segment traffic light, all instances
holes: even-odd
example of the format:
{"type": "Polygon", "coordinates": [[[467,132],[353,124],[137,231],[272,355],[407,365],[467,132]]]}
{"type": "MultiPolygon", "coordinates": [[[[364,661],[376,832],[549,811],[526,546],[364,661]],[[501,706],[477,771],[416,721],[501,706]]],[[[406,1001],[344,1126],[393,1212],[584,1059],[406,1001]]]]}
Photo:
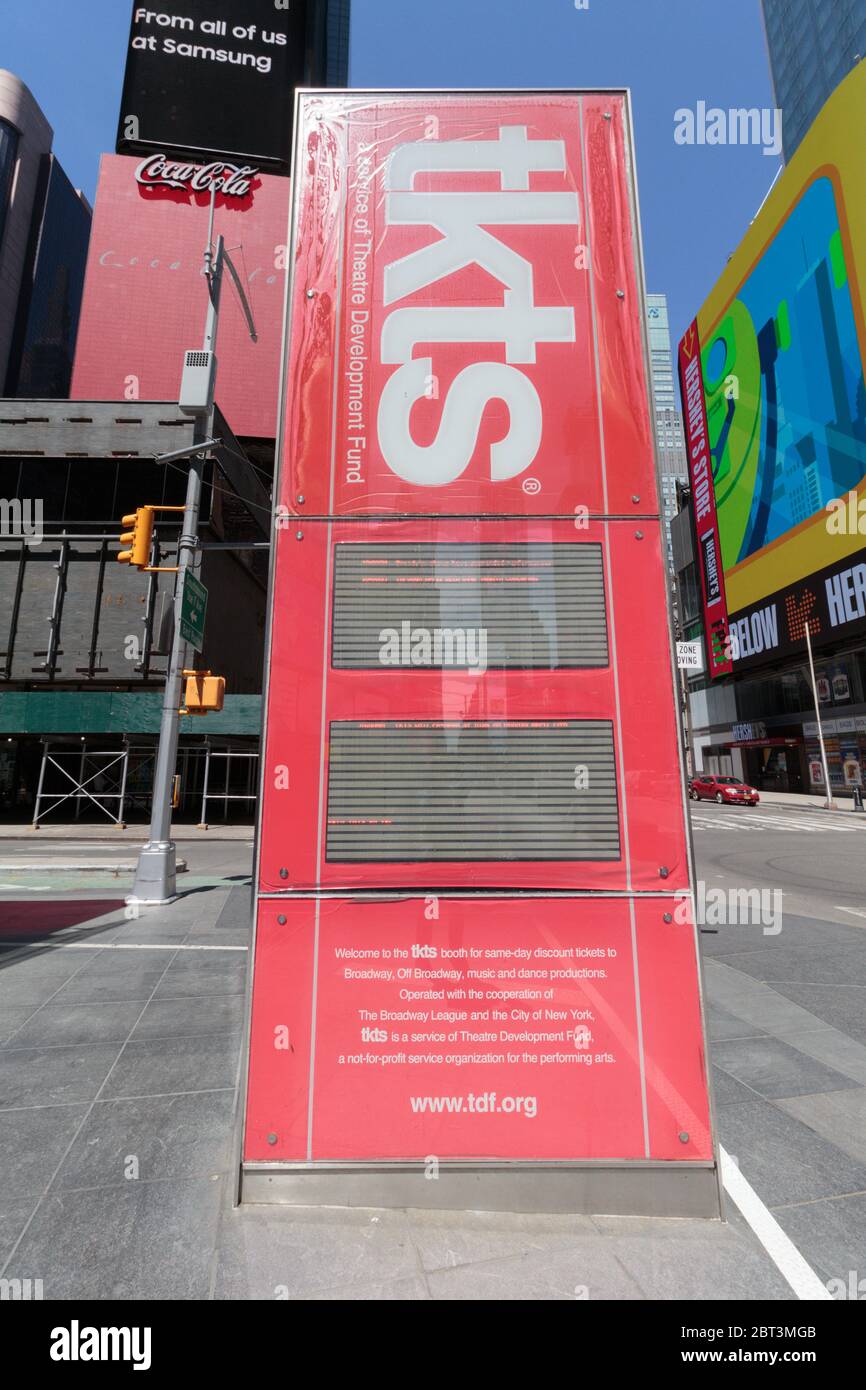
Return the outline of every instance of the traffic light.
{"type": "Polygon", "coordinates": [[[204,715],[211,712],[219,712],[223,710],[226,684],[225,678],[213,675],[209,672],[199,672],[185,671],[186,682],[185,695],[185,708],[180,712],[185,714],[204,715]]]}
{"type": "Polygon", "coordinates": [[[150,564],[155,516],[155,508],[151,506],[142,506],[133,514],[125,515],[122,520],[122,526],[133,528],[120,535],[120,544],[130,548],[121,550],[117,557],[118,562],[141,568],[148,568],[150,564]]]}

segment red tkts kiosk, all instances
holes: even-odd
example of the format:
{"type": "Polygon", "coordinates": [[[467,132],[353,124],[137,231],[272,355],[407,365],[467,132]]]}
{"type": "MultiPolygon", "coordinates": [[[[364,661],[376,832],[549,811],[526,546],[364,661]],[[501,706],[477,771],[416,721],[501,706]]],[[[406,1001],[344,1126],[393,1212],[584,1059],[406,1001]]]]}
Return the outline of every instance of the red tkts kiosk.
{"type": "Polygon", "coordinates": [[[721,1206],[709,1100],[691,872],[644,335],[644,296],[628,99],[624,92],[306,92],[298,94],[289,287],[275,527],[241,1195],[243,1201],[718,1215],[721,1206]]]}

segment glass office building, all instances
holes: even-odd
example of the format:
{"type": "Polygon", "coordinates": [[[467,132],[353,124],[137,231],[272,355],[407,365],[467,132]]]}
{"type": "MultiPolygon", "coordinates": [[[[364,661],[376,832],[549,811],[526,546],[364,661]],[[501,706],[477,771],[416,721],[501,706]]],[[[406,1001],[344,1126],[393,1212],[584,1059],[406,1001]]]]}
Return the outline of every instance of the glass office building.
{"type": "Polygon", "coordinates": [[[790,159],[822,105],[855,64],[866,55],[866,0],[762,0],[775,103],[782,111],[783,153],[786,161],[790,159]]]}
{"type": "Polygon", "coordinates": [[[69,395],[91,226],[91,209],[81,193],[73,187],[54,155],[48,155],[44,163],[44,200],[31,232],[32,247],[21,297],[6,385],[6,395],[37,398],[61,398],[69,395]]]}
{"type": "Polygon", "coordinates": [[[665,294],[647,294],[647,323],[657,448],[659,461],[661,500],[665,524],[668,569],[673,573],[673,554],[670,533],[670,522],[677,509],[676,482],[687,483],[688,471],[681,413],[678,408],[678,391],[675,385],[670,336],[667,300],[665,294]]]}

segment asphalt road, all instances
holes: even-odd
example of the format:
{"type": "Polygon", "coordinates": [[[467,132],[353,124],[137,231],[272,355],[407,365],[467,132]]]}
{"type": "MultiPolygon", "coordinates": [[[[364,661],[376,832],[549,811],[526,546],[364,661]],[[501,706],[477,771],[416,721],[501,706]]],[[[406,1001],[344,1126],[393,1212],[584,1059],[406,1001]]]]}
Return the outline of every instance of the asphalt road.
{"type": "Polygon", "coordinates": [[[783,895],[784,912],[866,928],[866,815],[791,809],[778,806],[730,807],[704,801],[690,804],[697,872],[707,886],[778,889],[783,895]]]}

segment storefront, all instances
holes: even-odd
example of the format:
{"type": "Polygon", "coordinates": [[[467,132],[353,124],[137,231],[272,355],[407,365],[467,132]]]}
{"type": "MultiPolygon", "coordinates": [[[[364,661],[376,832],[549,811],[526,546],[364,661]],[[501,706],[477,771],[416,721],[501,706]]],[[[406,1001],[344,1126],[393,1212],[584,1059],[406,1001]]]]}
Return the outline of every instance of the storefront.
{"type": "Polygon", "coordinates": [[[761,791],[792,792],[802,792],[807,790],[805,772],[804,746],[802,737],[789,737],[777,736],[750,739],[723,745],[730,750],[738,750],[742,758],[742,775],[745,782],[761,791]]]}

